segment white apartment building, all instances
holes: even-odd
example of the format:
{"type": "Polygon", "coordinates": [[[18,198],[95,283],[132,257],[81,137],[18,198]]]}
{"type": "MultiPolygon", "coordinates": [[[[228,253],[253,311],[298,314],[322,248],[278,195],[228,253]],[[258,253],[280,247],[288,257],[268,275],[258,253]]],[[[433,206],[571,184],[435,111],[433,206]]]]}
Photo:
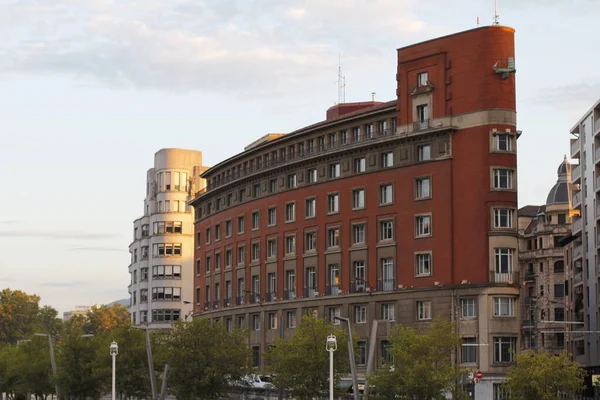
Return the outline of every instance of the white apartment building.
{"type": "Polygon", "coordinates": [[[572,220],[572,252],[567,251],[566,263],[569,267],[569,273],[572,288],[570,298],[569,321],[580,321],[584,324],[570,326],[569,347],[577,361],[588,367],[600,367],[598,338],[600,329],[598,313],[599,309],[599,293],[598,280],[600,276],[598,268],[598,252],[600,245],[597,231],[599,227],[600,211],[600,100],[571,128],[571,158],[579,160],[579,164],[572,167],[572,183],[576,186],[572,197],[574,213],[572,220]]]}
{"type": "Polygon", "coordinates": [[[202,153],[198,151],[179,149],[162,149],[154,155],[154,167],[148,170],[146,181],[146,196],[144,200],[143,216],[134,221],[133,241],[130,245],[131,263],[128,268],[131,278],[129,287],[131,320],[133,325],[143,325],[160,328],[181,318],[190,318],[193,308],[194,264],[194,220],[193,207],[188,206],[188,202],[198,190],[204,188],[204,180],[199,177],[207,169],[202,166],[202,153]]]}

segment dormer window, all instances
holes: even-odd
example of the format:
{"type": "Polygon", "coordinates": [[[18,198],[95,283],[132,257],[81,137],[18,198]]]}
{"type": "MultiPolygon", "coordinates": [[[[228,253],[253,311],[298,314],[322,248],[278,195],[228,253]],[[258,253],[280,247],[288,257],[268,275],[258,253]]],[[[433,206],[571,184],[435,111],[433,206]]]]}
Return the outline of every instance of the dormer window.
{"type": "Polygon", "coordinates": [[[423,73],[418,73],[417,78],[417,85],[418,87],[422,87],[427,86],[428,78],[428,73],[426,72],[421,72],[423,73]]]}

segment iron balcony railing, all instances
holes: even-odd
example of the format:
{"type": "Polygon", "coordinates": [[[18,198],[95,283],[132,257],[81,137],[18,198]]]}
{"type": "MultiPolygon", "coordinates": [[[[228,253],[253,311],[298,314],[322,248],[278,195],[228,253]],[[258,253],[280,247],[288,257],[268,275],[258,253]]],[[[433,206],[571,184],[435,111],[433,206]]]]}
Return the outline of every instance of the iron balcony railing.
{"type": "Polygon", "coordinates": [[[214,300],[213,303],[213,308],[215,309],[219,309],[219,300],[214,300]]]}
{"type": "Polygon", "coordinates": [[[287,289],[285,290],[284,291],[284,300],[292,300],[296,298],[296,296],[295,289],[287,289]]]}
{"type": "Polygon", "coordinates": [[[395,279],[381,279],[383,280],[378,280],[377,289],[379,291],[391,291],[395,289],[395,279]]]}
{"type": "Polygon", "coordinates": [[[225,297],[224,300],[224,306],[227,307],[231,307],[232,303],[232,301],[231,297],[225,297]]]}
{"type": "Polygon", "coordinates": [[[266,292],[265,295],[265,301],[269,302],[276,301],[277,297],[277,295],[275,291],[271,292],[266,292]]]}
{"type": "Polygon", "coordinates": [[[249,302],[251,304],[255,304],[260,302],[261,300],[260,294],[256,293],[250,293],[250,297],[249,302]]]}
{"type": "Polygon", "coordinates": [[[326,287],[326,295],[328,296],[332,296],[339,295],[341,291],[341,287],[338,285],[329,285],[327,286],[326,287]]]}
{"type": "Polygon", "coordinates": [[[241,305],[245,304],[244,297],[246,296],[237,296],[236,299],[236,305],[240,306],[241,305]]]}
{"type": "Polygon", "coordinates": [[[307,298],[312,298],[316,297],[318,293],[317,288],[318,287],[305,287],[304,290],[304,297],[307,298]]]}

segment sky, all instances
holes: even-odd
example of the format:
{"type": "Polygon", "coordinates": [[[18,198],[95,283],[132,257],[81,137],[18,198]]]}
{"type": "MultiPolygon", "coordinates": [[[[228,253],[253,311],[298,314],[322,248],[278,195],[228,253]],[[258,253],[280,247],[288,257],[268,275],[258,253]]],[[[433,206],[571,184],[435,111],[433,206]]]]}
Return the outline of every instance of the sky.
{"type": "MultiPolygon", "coordinates": [[[[244,146],[266,133],[287,132],[324,119],[326,109],[337,101],[338,59],[346,77],[346,102],[370,100],[372,91],[380,101],[394,100],[397,47],[476,27],[478,15],[483,26],[493,23],[494,0],[85,0],[0,0],[0,251],[0,288],[18,289],[41,296],[41,302],[64,312],[78,305],[102,304],[127,297],[129,254],[133,220],[142,215],[146,170],[152,166],[154,153],[165,146],[201,150],[207,167],[241,151],[244,146]]],[[[556,180],[556,168],[569,151],[569,130],[600,97],[600,51],[594,39],[600,0],[498,0],[499,23],[516,28],[517,101],[519,138],[519,205],[542,204],[556,180]]]]}

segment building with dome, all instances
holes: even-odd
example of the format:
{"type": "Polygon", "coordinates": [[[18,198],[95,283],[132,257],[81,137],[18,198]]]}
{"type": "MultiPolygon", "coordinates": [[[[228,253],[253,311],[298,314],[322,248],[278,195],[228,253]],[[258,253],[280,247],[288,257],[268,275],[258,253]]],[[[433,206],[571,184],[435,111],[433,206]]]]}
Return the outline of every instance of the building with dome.
{"type": "Polygon", "coordinates": [[[565,324],[568,305],[567,296],[569,287],[566,281],[563,243],[560,240],[571,232],[572,200],[571,165],[566,157],[557,169],[557,181],[548,194],[545,205],[528,205],[518,210],[519,249],[519,261],[523,284],[521,291],[522,323],[521,348],[526,349],[543,348],[552,353],[562,353],[565,348],[565,324]]]}

